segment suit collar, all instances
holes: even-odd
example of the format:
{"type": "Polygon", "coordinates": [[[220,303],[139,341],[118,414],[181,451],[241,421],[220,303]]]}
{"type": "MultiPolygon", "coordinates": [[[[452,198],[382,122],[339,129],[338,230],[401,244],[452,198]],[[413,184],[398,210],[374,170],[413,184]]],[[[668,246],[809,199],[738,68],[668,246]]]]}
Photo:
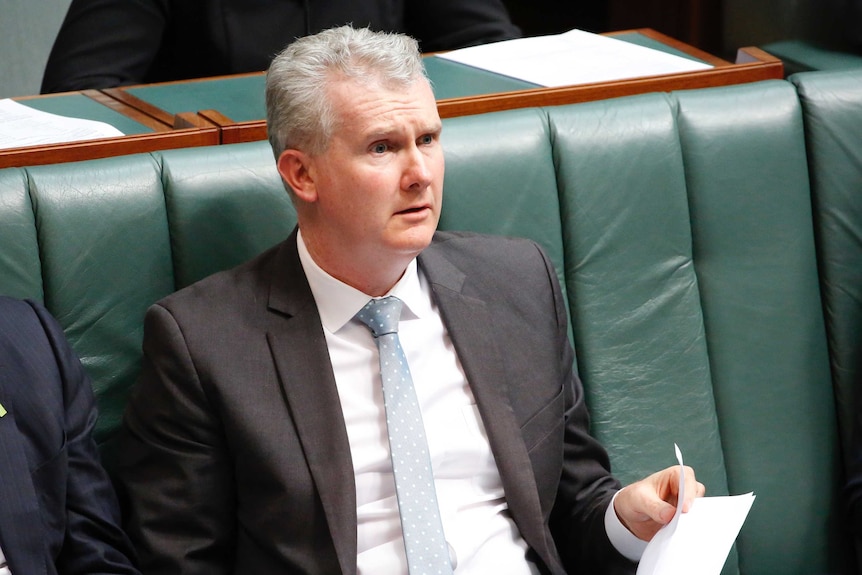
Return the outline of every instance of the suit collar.
{"type": "Polygon", "coordinates": [[[296,243],[296,228],[288,239],[280,245],[271,272],[271,279],[268,297],[268,306],[271,311],[279,312],[290,317],[299,315],[310,306],[314,308],[314,301],[299,259],[296,243]]]}

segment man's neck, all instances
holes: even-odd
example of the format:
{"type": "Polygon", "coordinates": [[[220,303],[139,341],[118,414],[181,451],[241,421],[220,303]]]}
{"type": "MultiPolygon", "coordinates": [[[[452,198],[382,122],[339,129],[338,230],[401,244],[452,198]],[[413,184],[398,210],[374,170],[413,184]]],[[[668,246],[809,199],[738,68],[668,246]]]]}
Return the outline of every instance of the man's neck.
{"type": "Polygon", "coordinates": [[[406,256],[395,261],[384,261],[380,257],[364,258],[359,257],[351,258],[344,258],[339,255],[322,253],[316,249],[317,245],[300,231],[298,233],[298,241],[302,241],[309,255],[317,266],[334,278],[372,297],[380,297],[386,295],[401,278],[408,266],[415,256],[406,256]]]}

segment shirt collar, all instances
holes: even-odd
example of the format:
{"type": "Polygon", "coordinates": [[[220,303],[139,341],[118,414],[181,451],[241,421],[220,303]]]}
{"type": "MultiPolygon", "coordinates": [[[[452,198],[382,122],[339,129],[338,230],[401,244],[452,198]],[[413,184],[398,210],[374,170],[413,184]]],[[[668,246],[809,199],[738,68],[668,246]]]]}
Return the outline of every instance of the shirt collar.
{"type": "MultiPolygon", "coordinates": [[[[343,328],[372,297],[333,277],[319,266],[310,255],[299,230],[297,234],[297,245],[299,257],[318,310],[324,328],[333,333],[343,328]]],[[[404,302],[401,321],[426,317],[432,310],[427,284],[418,269],[415,257],[410,262],[401,278],[386,295],[396,296],[404,302]]]]}

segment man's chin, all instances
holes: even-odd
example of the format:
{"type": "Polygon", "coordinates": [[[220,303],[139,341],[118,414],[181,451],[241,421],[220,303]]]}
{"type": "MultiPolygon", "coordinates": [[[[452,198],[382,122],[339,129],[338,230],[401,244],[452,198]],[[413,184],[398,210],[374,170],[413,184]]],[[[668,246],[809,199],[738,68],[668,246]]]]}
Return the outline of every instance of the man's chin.
{"type": "Polygon", "coordinates": [[[429,246],[432,240],[434,232],[426,232],[424,231],[420,234],[411,234],[400,238],[392,246],[395,250],[403,256],[415,257],[422,251],[429,246]]]}

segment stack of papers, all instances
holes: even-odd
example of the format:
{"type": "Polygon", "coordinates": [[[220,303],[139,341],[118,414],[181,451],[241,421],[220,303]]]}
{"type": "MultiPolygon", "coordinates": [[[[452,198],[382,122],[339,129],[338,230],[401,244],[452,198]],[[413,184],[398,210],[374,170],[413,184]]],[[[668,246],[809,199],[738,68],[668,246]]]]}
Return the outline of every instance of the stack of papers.
{"type": "Polygon", "coordinates": [[[557,87],[694,71],[712,68],[709,64],[637,45],[622,40],[578,30],[572,30],[563,34],[523,38],[476,46],[439,54],[437,57],[457,62],[547,87],[557,87]]]}
{"type": "Polygon", "coordinates": [[[1,99],[0,104],[0,149],[60,143],[110,137],[123,136],[122,132],[110,125],[102,122],[62,116],[40,111],[21,104],[10,99],[1,99]]]}

